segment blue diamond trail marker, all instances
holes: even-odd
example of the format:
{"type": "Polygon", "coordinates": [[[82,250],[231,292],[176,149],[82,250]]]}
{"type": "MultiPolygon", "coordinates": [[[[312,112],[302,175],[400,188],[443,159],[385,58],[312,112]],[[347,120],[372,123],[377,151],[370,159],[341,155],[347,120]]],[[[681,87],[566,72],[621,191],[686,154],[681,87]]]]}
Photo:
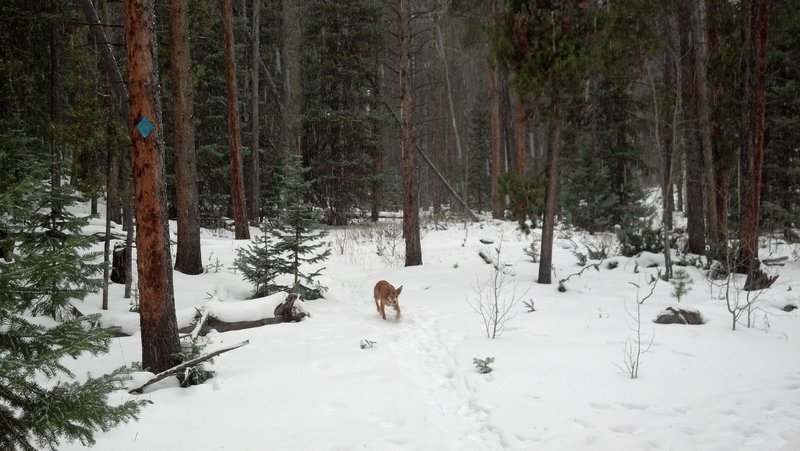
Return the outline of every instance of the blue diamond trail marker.
{"type": "Polygon", "coordinates": [[[151,133],[154,128],[153,124],[147,117],[143,117],[136,126],[136,127],[145,139],[151,133]]]}

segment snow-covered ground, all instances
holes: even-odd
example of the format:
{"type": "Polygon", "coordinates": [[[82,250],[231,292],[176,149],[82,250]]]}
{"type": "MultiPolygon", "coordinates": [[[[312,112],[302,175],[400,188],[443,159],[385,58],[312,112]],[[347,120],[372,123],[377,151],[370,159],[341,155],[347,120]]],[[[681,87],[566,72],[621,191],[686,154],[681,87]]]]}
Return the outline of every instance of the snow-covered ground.
{"type": "MultiPolygon", "coordinates": [[[[643,346],[652,345],[642,357],[638,380],[625,373],[625,344],[635,337],[636,282],[640,298],[648,292],[647,280],[657,269],[647,267],[647,255],[638,266],[633,259],[614,257],[619,266],[608,270],[607,261],[568,280],[565,294],[552,285],[535,284],[539,267],[524,254],[531,240],[515,231],[515,223],[488,221],[472,224],[452,223],[444,230],[423,231],[423,266],[405,268],[391,253],[393,241],[363,226],[331,230],[333,252],[321,281],[329,288],[325,299],[304,303],[311,316],[303,321],[209,335],[209,350],[249,339],[249,345],[214,358],[215,377],[202,385],[183,389],[173,380],[155,384],[141,396],[153,402],[143,409],[140,420],[96,435],[98,450],[758,450],[800,450],[800,313],[780,310],[787,303],[800,304],[800,268],[796,248],[786,245],[761,251],[789,257],[774,287],[758,295],[750,329],[741,324],[733,332],[726,302],[698,269],[687,268],[693,287],[679,305],[697,308],[708,321],[703,326],[659,325],[650,322],[665,307],[676,304],[670,283],[659,282],[652,297],[641,305],[643,346]],[[503,292],[536,305],[532,313],[519,301],[499,338],[487,339],[482,317],[473,310],[478,292],[490,277],[492,268],[477,255],[482,249],[492,255],[501,241],[501,259],[509,264],[503,292]],[[372,297],[373,284],[382,279],[404,287],[400,300],[404,318],[384,321],[377,315],[372,297]],[[479,374],[472,361],[476,358],[495,357],[491,374],[479,374]],[[361,349],[362,340],[375,341],[374,347],[361,349]]],[[[271,312],[278,299],[247,300],[252,289],[232,267],[236,249],[249,243],[235,241],[227,234],[203,230],[203,257],[211,271],[199,276],[174,275],[179,325],[188,325],[197,307],[208,306],[232,319],[271,312]]],[[[109,355],[82,358],[68,364],[79,375],[102,372],[141,359],[139,334],[115,339],[109,355]]],[[[571,250],[594,237],[560,231],[554,249],[555,281],[581,270],[571,250]]],[[[138,319],[122,296],[122,286],[114,284],[104,321],[135,333],[138,319]]],[[[85,313],[99,311],[99,293],[79,306],[85,313]]],[[[111,398],[119,401],[132,395],[120,391],[111,398]]],[[[63,450],[83,449],[79,444],[64,444],[63,450]]],[[[102,220],[93,220],[92,229],[102,230],[102,220]]],[[[136,383],[147,377],[138,372],[136,383]]]]}

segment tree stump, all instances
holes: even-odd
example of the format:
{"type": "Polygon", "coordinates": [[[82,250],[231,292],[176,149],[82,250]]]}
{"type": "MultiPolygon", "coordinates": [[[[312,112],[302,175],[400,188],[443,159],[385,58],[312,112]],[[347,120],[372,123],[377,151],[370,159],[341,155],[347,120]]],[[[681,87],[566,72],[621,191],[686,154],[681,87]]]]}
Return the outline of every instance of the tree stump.
{"type": "Polygon", "coordinates": [[[125,243],[116,243],[114,247],[112,255],[112,270],[110,278],[112,282],[122,284],[124,284],[126,280],[126,262],[125,243]]]}
{"type": "Polygon", "coordinates": [[[299,296],[295,293],[290,293],[284,302],[278,305],[274,310],[275,318],[280,320],[280,322],[299,322],[308,315],[297,308],[294,305],[299,296]]]}

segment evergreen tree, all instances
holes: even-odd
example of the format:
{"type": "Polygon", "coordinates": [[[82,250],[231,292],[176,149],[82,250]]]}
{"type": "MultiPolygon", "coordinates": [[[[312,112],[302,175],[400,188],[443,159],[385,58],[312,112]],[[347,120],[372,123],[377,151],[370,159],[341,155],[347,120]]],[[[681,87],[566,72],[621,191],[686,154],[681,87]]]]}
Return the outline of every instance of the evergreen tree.
{"type": "Polygon", "coordinates": [[[769,230],[782,232],[786,239],[798,240],[794,229],[800,221],[800,205],[797,200],[797,194],[800,189],[800,151],[797,146],[800,141],[800,98],[796,94],[800,89],[800,12],[792,2],[784,1],[775,1],[771,17],[770,42],[767,81],[767,112],[768,134],[766,144],[764,168],[764,198],[763,215],[764,227],[769,230]]]}
{"type": "Polygon", "coordinates": [[[669,280],[673,287],[672,296],[676,298],[679,303],[682,298],[686,296],[691,289],[693,281],[690,275],[686,271],[682,270],[678,270],[674,272],[673,278],[669,280]]]}
{"type": "MultiPolygon", "coordinates": [[[[11,262],[0,264],[0,442],[6,450],[57,449],[59,442],[66,440],[78,440],[86,446],[94,443],[93,434],[98,430],[106,431],[119,423],[135,419],[144,401],[130,400],[114,407],[107,404],[108,395],[121,387],[127,371],[119,369],[107,375],[92,377],[82,383],[71,381],[75,376],[64,364],[64,357],[76,358],[86,352],[96,355],[107,352],[114,330],[93,328],[90,324],[97,320],[96,316],[71,319],[50,328],[31,323],[24,315],[30,308],[58,312],[63,311],[63,303],[90,292],[92,286],[83,285],[77,275],[86,273],[86,265],[77,256],[81,242],[57,237],[50,241],[50,237],[71,231],[78,221],[71,220],[68,227],[41,231],[35,245],[25,245],[23,254],[11,262]],[[43,383],[44,378],[58,383],[43,383]],[[43,297],[53,302],[42,303],[43,297]]],[[[7,230],[15,230],[15,239],[24,234],[31,237],[22,226],[30,222],[19,216],[28,210],[37,211],[39,199],[22,193],[35,193],[37,187],[22,181],[0,194],[0,225],[7,230]]],[[[41,213],[34,213],[31,217],[42,217],[41,213]]]]}
{"type": "Polygon", "coordinates": [[[302,124],[303,131],[302,146],[306,164],[310,169],[314,199],[326,209],[326,223],[344,225],[352,209],[365,200],[375,174],[373,170],[373,161],[380,151],[378,126],[385,121],[376,87],[380,85],[379,53],[383,36],[380,20],[381,6],[374,1],[360,0],[333,2],[326,0],[310,0],[303,5],[307,12],[302,51],[302,124]]]}
{"type": "Polygon", "coordinates": [[[470,117],[470,122],[463,179],[465,194],[465,200],[479,211],[482,211],[490,205],[488,201],[491,189],[489,185],[489,167],[491,156],[491,133],[489,121],[489,112],[486,108],[486,102],[482,100],[474,104],[470,117]]]}
{"type": "Polygon", "coordinates": [[[311,187],[311,182],[304,180],[304,174],[309,170],[302,167],[302,159],[299,155],[290,156],[282,183],[281,200],[278,219],[275,223],[272,232],[277,239],[276,249],[284,258],[285,272],[293,277],[293,285],[284,287],[286,290],[296,286],[303,298],[310,299],[321,297],[324,288],[314,280],[321,274],[322,268],[305,271],[304,267],[322,262],[330,255],[330,250],[325,242],[319,241],[328,234],[318,227],[322,215],[306,199],[311,187]]]}
{"type": "Polygon", "coordinates": [[[269,216],[273,218],[262,226],[263,236],[257,237],[252,245],[239,251],[235,265],[243,274],[245,279],[255,284],[255,297],[268,295],[278,291],[292,291],[296,289],[303,298],[310,299],[321,297],[324,289],[315,279],[320,275],[323,268],[305,269],[323,261],[330,255],[330,249],[321,240],[327,233],[317,228],[322,216],[306,198],[310,190],[311,182],[304,180],[304,174],[309,171],[302,166],[302,157],[293,154],[284,170],[280,200],[269,216]],[[293,281],[287,284],[277,280],[282,275],[290,275],[293,281]]]}
{"type": "Polygon", "coordinates": [[[32,313],[36,315],[47,315],[59,321],[80,316],[80,312],[71,302],[80,301],[88,294],[100,288],[100,280],[96,278],[101,269],[101,264],[92,262],[100,253],[85,253],[91,244],[89,238],[80,234],[82,228],[88,224],[88,218],[75,216],[66,208],[78,200],[71,187],[66,185],[61,187],[44,187],[32,192],[27,198],[32,211],[27,213],[24,222],[24,239],[20,240],[19,249],[20,258],[36,269],[30,273],[30,283],[37,287],[37,297],[32,306],[32,313]]]}
{"type": "Polygon", "coordinates": [[[276,247],[276,241],[269,231],[269,227],[265,221],[261,227],[263,233],[255,237],[247,248],[239,248],[234,266],[242,273],[244,279],[254,285],[253,297],[262,297],[280,291],[283,287],[274,280],[282,273],[283,268],[276,247]]]}

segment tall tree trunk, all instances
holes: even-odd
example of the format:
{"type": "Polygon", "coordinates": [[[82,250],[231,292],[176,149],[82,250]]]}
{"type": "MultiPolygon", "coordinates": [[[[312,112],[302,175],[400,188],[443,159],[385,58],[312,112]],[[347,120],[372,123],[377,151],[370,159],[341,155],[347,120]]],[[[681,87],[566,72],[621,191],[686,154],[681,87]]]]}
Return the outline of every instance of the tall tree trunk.
{"type": "Polygon", "coordinates": [[[252,15],[251,78],[252,89],[251,98],[251,140],[250,173],[251,177],[249,185],[249,220],[256,224],[260,219],[260,157],[259,142],[260,138],[259,95],[259,66],[261,61],[260,56],[260,18],[261,0],[252,0],[253,17],[252,15]]]}
{"type": "MultiPolygon", "coordinates": [[[[712,143],[717,143],[714,160],[715,166],[715,173],[714,177],[718,224],[717,228],[722,244],[727,247],[728,233],[727,212],[728,187],[730,168],[730,164],[722,162],[733,160],[726,157],[723,148],[719,143],[724,142],[722,124],[725,119],[721,117],[718,111],[715,115],[714,108],[722,94],[722,88],[719,83],[709,81],[709,101],[712,111],[710,120],[711,124],[712,143]]],[[[712,19],[717,15],[721,4],[725,0],[707,0],[706,22],[708,43],[707,48],[709,57],[719,52],[719,32],[712,19]]]]}
{"type": "MultiPolygon", "coordinates": [[[[433,104],[431,156],[437,166],[444,167],[443,162],[447,160],[443,157],[444,152],[442,144],[442,139],[441,114],[442,110],[441,103],[441,84],[435,80],[439,76],[435,76],[434,81],[433,104]]],[[[441,210],[443,199],[441,186],[435,180],[436,174],[431,169],[431,193],[434,217],[437,218],[441,210]]]]}
{"type": "Polygon", "coordinates": [[[222,0],[225,69],[227,84],[227,105],[229,140],[229,149],[231,172],[231,196],[233,207],[235,235],[235,239],[250,239],[249,228],[247,221],[244,193],[244,184],[242,175],[243,169],[241,153],[241,145],[239,125],[236,74],[236,69],[234,55],[233,21],[232,0],[222,0]]]}
{"type": "Polygon", "coordinates": [[[501,153],[501,134],[500,103],[498,85],[498,74],[496,69],[492,69],[490,81],[491,83],[491,98],[490,102],[491,116],[490,122],[491,126],[491,149],[492,153],[490,185],[492,212],[493,219],[503,219],[504,215],[502,201],[499,192],[499,180],[502,166],[501,153]]]}
{"type": "Polygon", "coordinates": [[[688,3],[680,13],[679,22],[680,46],[681,50],[682,90],[681,94],[682,98],[684,125],[683,129],[686,164],[686,208],[688,243],[688,252],[696,254],[705,254],[705,227],[703,177],[703,158],[699,140],[697,124],[697,98],[694,63],[690,39],[691,35],[691,14],[688,3]]]}
{"type": "MultiPolygon", "coordinates": [[[[502,173],[508,172],[516,168],[516,157],[514,141],[515,135],[513,125],[515,122],[512,117],[511,101],[510,96],[508,78],[505,74],[499,74],[500,96],[500,102],[501,134],[502,138],[501,145],[502,173]]],[[[502,199],[504,207],[507,199],[502,199]]]]}
{"type": "MultiPolygon", "coordinates": [[[[492,217],[495,219],[503,219],[504,215],[502,199],[499,194],[499,181],[501,170],[501,139],[500,95],[499,76],[497,68],[492,68],[490,80],[490,98],[492,153],[491,176],[491,191],[492,217]]],[[[495,28],[497,19],[498,11],[497,0],[491,0],[490,24],[490,28],[495,28]]]]}
{"type": "Polygon", "coordinates": [[[125,246],[125,274],[124,299],[130,299],[132,295],[133,275],[133,260],[134,222],[135,207],[134,204],[134,186],[132,170],[133,166],[132,160],[134,149],[131,145],[122,161],[123,165],[121,172],[121,186],[123,209],[123,229],[126,233],[125,246]]]}
{"type": "Polygon", "coordinates": [[[555,97],[552,101],[552,116],[549,120],[549,125],[545,193],[545,209],[542,228],[542,239],[540,249],[540,258],[538,278],[538,284],[551,284],[553,246],[554,236],[554,225],[557,201],[559,170],[559,158],[561,143],[561,132],[562,128],[561,117],[561,100],[555,97]]]}
{"type": "MultiPolygon", "coordinates": [[[[110,254],[111,250],[110,246],[111,240],[111,212],[113,207],[111,202],[107,201],[106,207],[105,231],[103,257],[103,274],[102,299],[101,310],[108,310],[110,269],[110,254]]],[[[113,161],[116,160],[115,152],[111,143],[114,126],[110,119],[107,123],[107,137],[109,141],[107,149],[106,171],[107,183],[111,180],[115,178],[113,161]]]]}
{"type": "Polygon", "coordinates": [[[155,26],[154,5],[152,0],[125,0],[124,16],[126,51],[129,76],[130,110],[129,129],[133,145],[133,166],[137,229],[137,258],[143,369],[157,373],[180,363],[176,355],[180,350],[175,312],[164,177],[164,152],[157,58],[155,42],[155,26]],[[152,129],[149,134],[143,126],[146,118],[152,123],[152,129]]]}
{"type": "MultiPolygon", "coordinates": [[[[676,121],[677,107],[672,99],[667,100],[663,110],[659,106],[659,97],[653,77],[651,75],[651,80],[654,103],[654,117],[656,122],[655,135],[662,157],[662,225],[663,247],[665,262],[665,278],[672,278],[672,264],[670,242],[670,233],[673,227],[673,150],[675,146],[674,139],[673,125],[676,121]]],[[[662,32],[667,38],[667,44],[664,53],[664,60],[662,76],[665,90],[669,94],[676,93],[675,70],[675,38],[672,18],[665,18],[662,32]]]]}
{"type": "Polygon", "coordinates": [[[61,39],[60,33],[61,25],[59,16],[60,12],[59,4],[59,0],[51,0],[51,13],[53,17],[50,32],[50,41],[49,45],[50,57],[50,96],[51,164],[51,187],[55,189],[61,186],[62,161],[63,157],[62,152],[62,146],[60,129],[61,125],[60,84],[60,61],[61,57],[60,53],[61,39]]]}
{"type": "MultiPolygon", "coordinates": [[[[452,85],[447,57],[445,50],[443,34],[439,22],[433,19],[436,35],[436,47],[438,55],[444,71],[444,79],[447,92],[448,104],[455,144],[457,161],[461,161],[463,155],[459,130],[457,123],[456,113],[455,109],[452,89],[452,85]]],[[[443,6],[446,10],[446,1],[443,6]]]]}
{"type": "Polygon", "coordinates": [[[190,67],[191,62],[187,12],[187,0],[170,0],[170,75],[172,87],[173,109],[173,145],[175,152],[177,224],[178,231],[175,269],[185,274],[201,274],[203,270],[200,237],[195,140],[192,120],[193,114],[192,81],[190,67]]]}
{"type": "Polygon", "coordinates": [[[400,111],[403,184],[403,233],[405,240],[405,266],[421,265],[422,261],[419,224],[419,212],[417,192],[418,176],[413,145],[413,108],[411,42],[411,9],[410,0],[400,0],[399,34],[400,38],[400,86],[401,106],[400,111]]]}
{"type": "Polygon", "coordinates": [[[765,138],[766,84],[767,49],[770,0],[742,0],[743,70],[743,81],[744,103],[742,110],[741,148],[740,152],[741,178],[741,199],[742,205],[739,254],[737,260],[736,271],[748,275],[745,287],[751,286],[758,269],[758,241],[760,210],[760,201],[765,138]]]}
{"type": "Polygon", "coordinates": [[[696,100],[699,123],[699,129],[702,146],[704,191],[706,200],[706,223],[709,241],[714,244],[719,244],[723,238],[719,229],[717,198],[715,187],[714,164],[712,141],[710,98],[710,91],[708,87],[707,67],[708,61],[705,7],[705,0],[692,0],[691,24],[692,30],[692,47],[694,60],[696,91],[696,100]]]}
{"type": "Polygon", "coordinates": [[[515,136],[516,158],[516,169],[518,174],[523,178],[526,174],[526,163],[525,159],[526,155],[526,132],[527,114],[523,99],[518,99],[516,107],[516,121],[515,136]]]}
{"type": "MultiPolygon", "coordinates": [[[[100,63],[102,68],[106,73],[116,100],[122,122],[127,129],[130,119],[128,85],[123,79],[112,48],[100,23],[97,12],[90,0],[80,0],[81,7],[100,50],[100,63]]],[[[127,148],[121,161],[119,173],[120,177],[119,191],[122,202],[122,218],[123,230],[127,232],[125,252],[125,279],[124,298],[128,300],[131,296],[132,276],[133,217],[132,180],[131,168],[132,150],[127,148]]],[[[121,8],[115,8],[109,22],[118,23],[123,21],[121,8]]]]}

